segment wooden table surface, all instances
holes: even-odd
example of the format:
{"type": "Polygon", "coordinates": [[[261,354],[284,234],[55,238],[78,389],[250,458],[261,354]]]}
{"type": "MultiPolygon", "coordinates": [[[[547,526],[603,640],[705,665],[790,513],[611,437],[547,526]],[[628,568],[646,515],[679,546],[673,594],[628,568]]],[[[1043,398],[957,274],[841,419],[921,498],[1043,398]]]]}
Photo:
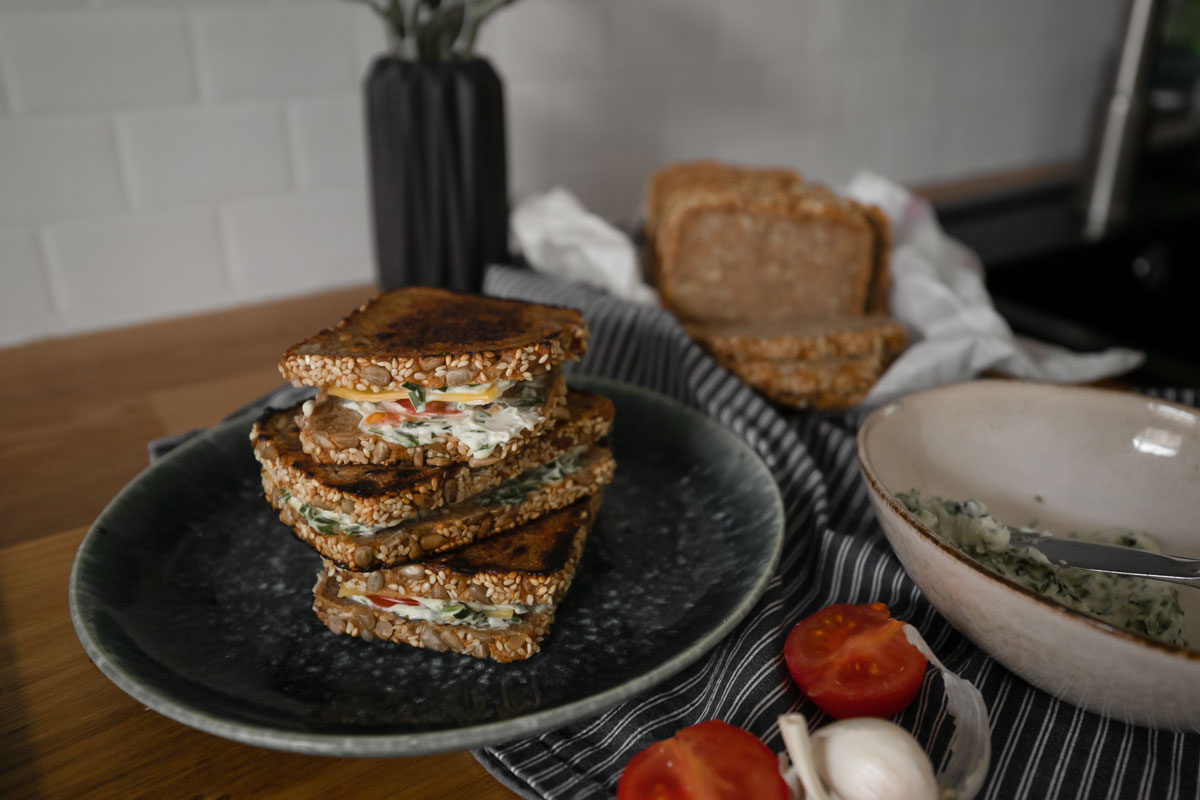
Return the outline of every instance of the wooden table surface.
{"type": "Polygon", "coordinates": [[[296,755],[256,748],[196,731],[149,710],[119,690],[89,660],[75,635],[68,613],[68,572],[87,527],[115,493],[147,465],[146,443],[153,438],[217,423],[225,414],[282,383],[274,364],[288,345],[332,323],[375,292],[367,286],[258,306],[0,350],[0,520],[0,724],[0,798],[144,797],[207,800],[273,797],[427,798],[488,800],[517,797],[490,777],[467,752],[393,759],[342,759],[296,755]]]}

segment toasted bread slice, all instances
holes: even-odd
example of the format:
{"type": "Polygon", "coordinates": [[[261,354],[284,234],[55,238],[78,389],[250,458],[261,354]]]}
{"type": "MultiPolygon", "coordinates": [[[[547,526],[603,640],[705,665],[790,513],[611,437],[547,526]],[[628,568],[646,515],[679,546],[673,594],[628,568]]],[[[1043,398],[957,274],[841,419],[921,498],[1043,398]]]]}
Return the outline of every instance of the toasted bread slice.
{"type": "Polygon", "coordinates": [[[533,656],[553,619],[556,608],[568,589],[601,501],[600,491],[587,498],[538,518],[513,531],[478,542],[463,549],[394,569],[364,573],[346,570],[326,560],[314,590],[314,611],[332,632],[493,659],[504,663],[533,656]],[[470,621],[459,624],[437,621],[448,616],[444,613],[433,614],[437,620],[406,618],[389,609],[405,612],[416,599],[451,605],[470,621]],[[481,625],[476,619],[506,610],[514,615],[481,625]],[[366,594],[374,598],[390,598],[395,604],[388,609],[374,599],[364,602],[366,594]]]}
{"type": "Polygon", "coordinates": [[[337,324],[289,348],[278,366],[283,376],[294,384],[368,392],[401,392],[407,384],[430,388],[441,388],[503,380],[529,380],[569,359],[578,359],[586,350],[587,328],[578,310],[505,299],[463,294],[427,287],[408,287],[381,294],[337,324]]]}
{"type": "MultiPolygon", "coordinates": [[[[542,401],[537,407],[509,408],[498,413],[510,415],[519,425],[528,425],[512,432],[510,438],[499,440],[477,436],[474,440],[465,441],[455,434],[456,430],[477,428],[466,419],[456,425],[453,420],[410,423],[430,431],[434,439],[425,444],[418,444],[412,429],[403,427],[387,428],[364,425],[364,411],[386,408],[386,404],[370,403],[353,403],[321,393],[299,421],[301,446],[319,464],[380,464],[403,463],[438,466],[461,462],[474,466],[493,464],[533,440],[558,419],[568,415],[565,408],[566,386],[556,370],[545,377],[548,382],[544,394],[536,390],[542,401]]],[[[531,386],[527,381],[512,387],[531,386]]]]}
{"type": "Polygon", "coordinates": [[[263,472],[264,492],[268,500],[299,538],[328,560],[346,569],[375,570],[404,564],[419,558],[463,547],[476,541],[508,531],[548,512],[562,508],[598,491],[611,481],[616,464],[609,449],[597,445],[583,445],[583,451],[528,470],[512,480],[460,502],[433,511],[418,518],[372,533],[347,534],[306,508],[307,515],[293,504],[289,511],[289,495],[263,472]]]}
{"type": "Polygon", "coordinates": [[[721,361],[754,361],[780,359],[800,361],[816,361],[833,358],[853,359],[874,356],[891,357],[903,349],[906,339],[905,327],[886,315],[875,314],[865,316],[806,318],[761,319],[738,322],[690,323],[684,325],[685,331],[721,361]]]}
{"type": "Polygon", "coordinates": [[[591,443],[608,434],[613,420],[613,405],[608,399],[590,392],[570,390],[567,397],[567,417],[512,455],[492,465],[472,468],[461,464],[442,467],[405,465],[320,465],[301,449],[296,418],[300,411],[299,405],[283,411],[268,410],[254,425],[250,437],[257,458],[274,486],[287,488],[300,502],[345,513],[362,526],[383,526],[400,523],[421,513],[451,504],[497,486],[534,466],[546,463],[578,445],[591,443]]]}

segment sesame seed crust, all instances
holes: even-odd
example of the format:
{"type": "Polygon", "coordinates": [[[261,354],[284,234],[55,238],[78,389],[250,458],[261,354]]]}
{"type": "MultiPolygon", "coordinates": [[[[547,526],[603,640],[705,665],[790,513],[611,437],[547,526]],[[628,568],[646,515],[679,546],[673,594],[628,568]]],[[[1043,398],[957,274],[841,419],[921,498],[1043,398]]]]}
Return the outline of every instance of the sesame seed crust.
{"type": "Polygon", "coordinates": [[[321,622],[334,633],[358,637],[368,641],[379,640],[442,652],[453,652],[480,658],[488,658],[503,663],[528,659],[540,650],[540,642],[547,633],[554,617],[554,610],[530,612],[520,624],[503,629],[482,629],[406,619],[365,607],[337,597],[336,582],[321,572],[315,585],[313,608],[321,622]]]}
{"type": "Polygon", "coordinates": [[[434,389],[504,379],[521,380],[548,371],[567,360],[578,360],[586,351],[588,331],[578,310],[504,299],[461,294],[425,287],[408,287],[379,295],[334,326],[290,347],[278,365],[282,376],[296,385],[346,388],[361,391],[400,391],[407,382],[434,389]]]}
{"type": "Polygon", "coordinates": [[[602,492],[597,491],[588,498],[542,517],[542,525],[524,526],[453,553],[432,557],[403,566],[368,572],[344,569],[326,558],[323,562],[325,574],[355,592],[407,597],[436,597],[491,604],[521,603],[529,605],[551,604],[559,602],[567,590],[602,498],[602,492]],[[534,559],[546,563],[546,569],[525,569],[523,559],[508,557],[513,548],[539,548],[543,550],[534,559]],[[489,549],[484,569],[467,569],[462,560],[473,562],[471,550],[489,549]],[[368,586],[376,574],[383,579],[378,588],[373,589],[368,586]]]}

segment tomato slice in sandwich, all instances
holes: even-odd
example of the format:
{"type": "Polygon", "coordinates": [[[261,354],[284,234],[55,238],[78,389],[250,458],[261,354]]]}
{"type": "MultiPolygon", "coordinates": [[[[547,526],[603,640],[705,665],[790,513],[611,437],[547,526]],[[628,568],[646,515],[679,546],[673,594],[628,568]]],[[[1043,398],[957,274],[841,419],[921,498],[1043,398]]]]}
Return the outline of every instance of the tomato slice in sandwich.
{"type": "Polygon", "coordinates": [[[388,608],[398,605],[419,606],[419,602],[411,598],[397,598],[379,595],[367,595],[367,599],[371,602],[381,607],[388,608]]]}

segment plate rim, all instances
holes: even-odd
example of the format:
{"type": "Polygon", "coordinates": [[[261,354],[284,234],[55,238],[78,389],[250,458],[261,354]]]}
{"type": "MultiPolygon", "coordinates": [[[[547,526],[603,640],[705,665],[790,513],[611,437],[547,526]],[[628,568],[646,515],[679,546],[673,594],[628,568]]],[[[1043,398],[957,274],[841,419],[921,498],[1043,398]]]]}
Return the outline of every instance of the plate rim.
{"type": "Polygon", "coordinates": [[[125,694],[171,720],[223,738],[270,749],[303,754],[354,757],[384,757],[431,754],[502,744],[562,726],[593,715],[651,689],[699,660],[722,640],[747,616],[766,590],[777,569],[782,553],[786,515],[777,483],[766,464],[748,443],[719,421],[690,406],[658,392],[621,381],[585,375],[569,375],[570,385],[604,394],[606,389],[642,396],[647,400],[700,420],[719,431],[733,447],[743,449],[769,490],[775,524],[770,526],[770,558],[750,589],[726,616],[681,651],[651,669],[610,688],[560,705],[506,719],[442,730],[411,733],[315,733],[287,731],[252,722],[231,722],[141,682],[106,650],[80,606],[82,555],[96,544],[99,529],[113,510],[148,474],[210,440],[226,435],[226,431],[248,425],[260,412],[252,410],[220,423],[192,438],[140,472],[112,498],[86,532],[76,552],[70,572],[68,594],[71,620],[77,637],[94,665],[125,694]]]}

